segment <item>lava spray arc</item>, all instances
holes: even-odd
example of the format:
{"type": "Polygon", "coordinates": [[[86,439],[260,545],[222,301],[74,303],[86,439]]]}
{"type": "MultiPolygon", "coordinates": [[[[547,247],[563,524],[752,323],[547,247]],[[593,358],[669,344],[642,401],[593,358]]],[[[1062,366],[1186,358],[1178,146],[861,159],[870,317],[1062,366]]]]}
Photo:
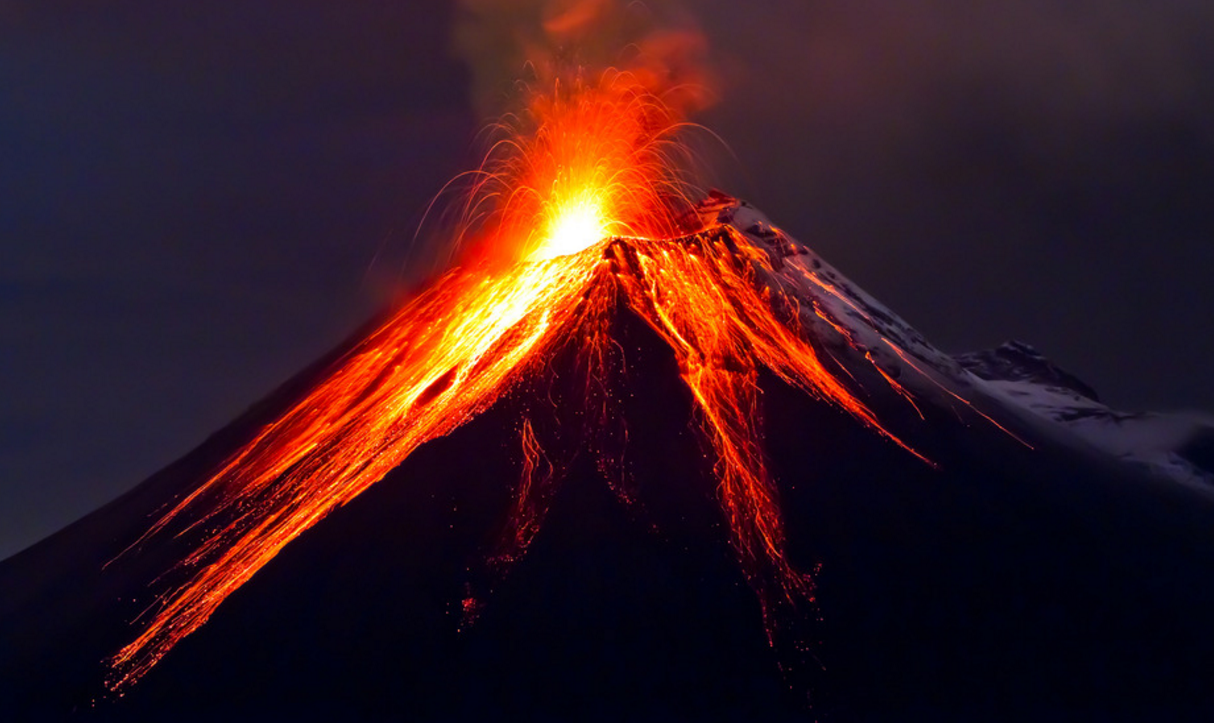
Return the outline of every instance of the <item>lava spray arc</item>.
{"type": "MultiPolygon", "coordinates": [[[[813,580],[788,560],[777,489],[764,461],[756,420],[759,369],[766,368],[794,387],[845,412],[911,454],[920,455],[883,426],[846,379],[835,377],[806,331],[805,314],[838,325],[819,308],[802,306],[778,279],[796,278],[830,288],[801,257],[774,255],[719,219],[711,202],[693,207],[680,168],[676,137],[683,120],[651,89],[627,72],[610,71],[594,79],[559,82],[533,96],[519,134],[496,145],[485,168],[473,175],[477,191],[466,210],[471,223],[461,266],[438,277],[350,350],[276,420],[264,427],[153,525],[134,547],[163,535],[191,534],[201,540],[175,570],[186,581],[161,593],[136,637],[112,657],[108,686],[119,694],[142,677],[183,638],[202,626],[222,602],[300,534],[374,484],[428,440],[447,434],[485,410],[521,381],[542,373],[547,360],[572,338],[592,371],[610,341],[602,330],[619,307],[640,317],[672,350],[697,409],[703,436],[714,451],[717,494],[733,548],[761,604],[770,639],[776,643],[783,611],[813,604],[813,580]]],[[[539,442],[523,419],[525,460],[508,528],[518,531],[507,558],[522,555],[542,520],[543,508],[532,499],[536,484],[554,484],[559,470],[536,482],[539,442]]],[[[891,377],[885,381],[910,398],[891,377]]]]}

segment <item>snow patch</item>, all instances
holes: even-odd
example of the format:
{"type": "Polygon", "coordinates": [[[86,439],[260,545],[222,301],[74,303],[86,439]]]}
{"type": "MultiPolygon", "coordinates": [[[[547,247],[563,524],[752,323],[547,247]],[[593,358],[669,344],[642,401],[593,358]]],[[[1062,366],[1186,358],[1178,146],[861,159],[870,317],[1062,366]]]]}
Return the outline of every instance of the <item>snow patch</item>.
{"type": "Polygon", "coordinates": [[[895,386],[910,390],[917,397],[936,400],[950,407],[978,402],[995,404],[1042,435],[1061,444],[1092,449],[1126,463],[1144,465],[1156,476],[1214,491],[1214,416],[1197,413],[1128,413],[1115,410],[1100,402],[1095,389],[1058,367],[1030,345],[1013,341],[992,350],[951,356],[932,346],[920,333],[803,244],[794,240],[750,204],[715,191],[696,209],[705,223],[728,224],[768,252],[771,271],[759,266],[762,281],[799,305],[799,316],[806,331],[837,355],[857,355],[878,369],[895,386]]]}

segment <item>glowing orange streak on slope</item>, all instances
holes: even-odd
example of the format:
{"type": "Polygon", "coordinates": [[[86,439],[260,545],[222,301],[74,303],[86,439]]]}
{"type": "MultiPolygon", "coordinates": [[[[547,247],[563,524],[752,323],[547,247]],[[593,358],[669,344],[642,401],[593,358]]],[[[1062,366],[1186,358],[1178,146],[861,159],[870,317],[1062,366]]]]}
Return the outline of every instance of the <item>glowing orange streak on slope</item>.
{"type": "Polygon", "coordinates": [[[519,485],[515,492],[511,509],[507,517],[507,524],[497,553],[490,563],[496,567],[508,567],[522,557],[538,532],[548,508],[557,474],[557,469],[545,455],[535,434],[530,420],[524,419],[520,433],[523,459],[519,485]]]}
{"type": "MultiPolygon", "coordinates": [[[[880,366],[870,350],[864,352],[865,357],[890,387],[907,401],[921,419],[925,419],[922,411],[919,407],[910,391],[903,386],[880,366]]],[[[814,306],[814,313],[830,326],[853,347],[857,346],[852,332],[822,312],[815,301],[814,306]]],[[[890,346],[888,339],[882,338],[883,342],[890,346]]]]}
{"type": "Polygon", "coordinates": [[[770,618],[776,605],[811,598],[812,583],[789,563],[784,550],[785,536],[775,484],[764,463],[760,429],[756,425],[759,365],[765,366],[789,384],[838,407],[916,456],[928,461],[881,426],[873,414],[824,367],[810,341],[776,316],[770,296],[755,279],[755,269],[772,270],[766,256],[728,225],[697,235],[701,249],[635,239],[635,256],[644,288],[630,290],[628,301],[672,347],[680,363],[681,372],[703,415],[703,426],[717,454],[718,495],[730,529],[731,540],[762,603],[770,636],[774,626],[770,618]],[[738,251],[726,250],[726,238],[738,251]]]}
{"type": "Polygon", "coordinates": [[[889,345],[904,361],[921,375],[929,380],[937,387],[981,416],[994,426],[1027,448],[1034,449],[1032,445],[1000,424],[991,417],[975,407],[971,402],[953,392],[915,364],[906,352],[887,341],[889,345]]]}
{"type": "Polygon", "coordinates": [[[569,315],[600,261],[591,253],[516,267],[510,274],[489,278],[451,275],[409,305],[347,356],[336,372],[246,446],[212,478],[174,507],[149,534],[156,532],[205,497],[216,501],[203,520],[236,510],[238,518],[214,531],[182,565],[204,565],[186,585],[164,596],[149,626],[112,660],[118,673],[110,683],[116,689],[139,678],[182,638],[201,626],[227,596],[245,582],[285,545],[337,507],[347,503],[401,462],[421,443],[447,433],[487,407],[554,341],[553,313],[569,315]]]}
{"type": "Polygon", "coordinates": [[[676,254],[673,246],[637,238],[638,260],[650,281],[646,296],[653,298],[653,307],[648,315],[661,322],[658,328],[677,351],[685,353],[689,364],[723,368],[751,367],[750,358],[773,370],[782,380],[815,397],[836,405],[868,426],[926,462],[924,458],[884,428],[872,413],[823,366],[816,350],[801,330],[780,319],[773,310],[771,299],[760,288],[754,274],[756,269],[772,270],[765,254],[732,227],[724,226],[697,235],[705,248],[676,254]],[[734,253],[723,248],[726,237],[739,249],[734,253]]]}
{"type": "MultiPolygon", "coordinates": [[[[490,588],[504,578],[514,564],[523,557],[540,529],[559,481],[559,470],[542,448],[529,418],[524,417],[520,426],[522,469],[505,525],[499,537],[496,551],[487,561],[490,588]]],[[[463,613],[460,625],[461,630],[475,623],[479,616],[484,600],[478,593],[488,594],[491,590],[481,591],[475,589],[471,580],[465,583],[466,595],[462,602],[463,613]]]]}

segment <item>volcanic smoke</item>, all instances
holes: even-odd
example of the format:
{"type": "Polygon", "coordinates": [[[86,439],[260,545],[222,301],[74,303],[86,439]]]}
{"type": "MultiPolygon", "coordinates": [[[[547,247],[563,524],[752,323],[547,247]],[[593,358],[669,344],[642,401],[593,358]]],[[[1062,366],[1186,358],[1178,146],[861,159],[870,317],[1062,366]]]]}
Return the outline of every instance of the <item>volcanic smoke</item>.
{"type": "MultiPolygon", "coordinates": [[[[343,355],[281,417],[264,427],[150,527],[135,547],[164,534],[201,540],[172,571],[186,581],[161,593],[134,639],[113,656],[109,687],[119,693],[137,681],[291,541],[382,478],[428,440],[447,434],[486,410],[523,381],[541,376],[555,354],[572,346],[587,375],[586,413],[592,424],[627,423],[593,386],[609,380],[610,320],[621,309],[637,316],[670,347],[695,405],[701,434],[715,456],[716,493],[737,559],[760,601],[770,641],[775,645],[786,611],[813,605],[813,579],[788,561],[778,491],[766,465],[757,417],[759,372],[764,368],[813,398],[839,408],[907,453],[924,458],[885,427],[858,396],[857,381],[837,377],[809,332],[812,324],[828,324],[851,340],[841,322],[816,305],[806,306],[791,289],[810,284],[863,314],[800,254],[761,247],[725,221],[735,205],[718,195],[693,205],[682,169],[685,151],[677,139],[685,120],[641,74],[613,70],[592,77],[576,72],[532,93],[526,112],[507,125],[515,134],[494,147],[484,167],[473,174],[476,192],[465,209],[468,238],[460,263],[411,296],[391,317],[343,355]]],[[[549,460],[529,418],[518,420],[522,444],[521,472],[503,543],[492,563],[502,570],[523,555],[538,530],[562,468],[549,460]]],[[[886,383],[912,402],[911,393],[881,371],[886,383]]],[[[464,610],[474,612],[480,601],[468,599],[464,610]]]]}

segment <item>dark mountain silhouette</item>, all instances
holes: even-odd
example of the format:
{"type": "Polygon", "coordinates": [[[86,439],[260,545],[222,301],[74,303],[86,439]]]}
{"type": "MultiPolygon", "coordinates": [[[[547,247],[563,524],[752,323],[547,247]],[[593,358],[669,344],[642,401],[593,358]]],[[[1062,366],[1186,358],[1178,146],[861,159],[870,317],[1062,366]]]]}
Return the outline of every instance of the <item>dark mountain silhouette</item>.
{"type": "MultiPolygon", "coordinates": [[[[839,275],[833,277],[858,311],[847,317],[860,347],[824,355],[840,374],[854,378],[877,417],[936,466],[918,459],[839,409],[762,372],[760,408],[767,461],[779,485],[790,561],[816,573],[816,606],[777,626],[798,629],[815,644],[808,653],[768,643],[761,607],[732,549],[717,498],[713,455],[697,432],[697,410],[671,349],[637,314],[620,302],[608,325],[616,346],[609,386],[628,431],[567,433],[586,426],[575,398],[586,382],[573,340],[558,349],[543,370],[452,433],[425,444],[379,483],[299,536],[120,698],[106,695],[104,661],[129,641],[162,573],[191,548],[191,535],[157,537],[121,556],[163,510],[318,380],[341,351],[311,367],[182,459],[116,501],[0,565],[0,708],[10,720],[815,720],[1172,720],[1214,713],[1214,524],[1214,505],[1203,469],[1168,456],[1169,450],[1119,457],[1039,410],[1013,401],[1059,381],[1095,401],[1085,385],[1031,352],[1042,379],[1003,353],[973,377],[839,275]],[[489,566],[520,473],[518,418],[525,413],[567,472],[534,543],[506,575],[489,566]],[[895,340],[943,391],[917,393],[915,407],[880,381],[896,367],[864,363],[863,331],[895,340]],[[599,464],[601,451],[623,460],[629,504],[622,503],[599,464]],[[476,598],[477,618],[470,625],[464,601],[476,598]],[[961,391],[974,409],[947,401],[961,391]]],[[[748,238],[820,262],[747,208],[717,200],[748,238]]]]}

